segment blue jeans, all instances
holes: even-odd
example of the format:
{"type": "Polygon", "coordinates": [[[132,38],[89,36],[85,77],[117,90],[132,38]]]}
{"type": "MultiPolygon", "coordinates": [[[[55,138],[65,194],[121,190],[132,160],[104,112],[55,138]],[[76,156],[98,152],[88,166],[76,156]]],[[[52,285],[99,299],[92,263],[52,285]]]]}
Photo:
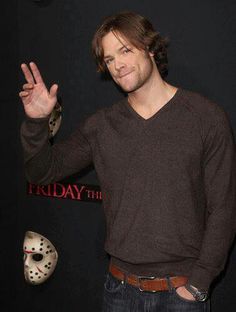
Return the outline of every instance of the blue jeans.
{"type": "Polygon", "coordinates": [[[108,272],[104,287],[103,312],[210,312],[210,299],[204,302],[199,302],[186,299],[179,296],[174,288],[166,291],[161,291],[153,293],[140,291],[139,289],[128,284],[120,281],[115,278],[108,272]]]}

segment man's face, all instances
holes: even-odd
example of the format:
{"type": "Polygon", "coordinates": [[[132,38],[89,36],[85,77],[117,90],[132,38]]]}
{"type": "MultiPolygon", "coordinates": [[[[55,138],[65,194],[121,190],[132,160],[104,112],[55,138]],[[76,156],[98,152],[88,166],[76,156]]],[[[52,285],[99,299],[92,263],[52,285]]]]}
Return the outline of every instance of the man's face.
{"type": "Polygon", "coordinates": [[[153,54],[143,50],[139,50],[134,46],[123,36],[118,33],[114,36],[113,32],[109,32],[108,34],[104,36],[102,40],[102,44],[104,52],[104,60],[111,75],[114,81],[126,92],[132,92],[136,91],[142,87],[148,81],[149,81],[153,72],[154,68],[153,54]]]}

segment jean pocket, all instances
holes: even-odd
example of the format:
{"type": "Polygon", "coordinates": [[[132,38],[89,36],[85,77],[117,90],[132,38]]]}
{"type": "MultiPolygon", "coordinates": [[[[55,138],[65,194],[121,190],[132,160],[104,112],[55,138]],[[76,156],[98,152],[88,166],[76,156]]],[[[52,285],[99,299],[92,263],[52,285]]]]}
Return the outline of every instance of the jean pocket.
{"type": "Polygon", "coordinates": [[[104,288],[107,292],[111,293],[115,293],[120,291],[124,285],[124,283],[115,278],[109,273],[108,273],[106,277],[106,280],[104,284],[104,288]]]}

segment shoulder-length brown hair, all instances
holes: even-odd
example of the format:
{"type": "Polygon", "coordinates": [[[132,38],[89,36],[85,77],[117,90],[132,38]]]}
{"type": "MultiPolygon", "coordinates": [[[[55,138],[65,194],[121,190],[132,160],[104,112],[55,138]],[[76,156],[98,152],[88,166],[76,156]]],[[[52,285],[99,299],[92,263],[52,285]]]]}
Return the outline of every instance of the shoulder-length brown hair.
{"type": "Polygon", "coordinates": [[[156,65],[162,78],[166,77],[168,73],[168,61],[167,52],[168,38],[162,38],[158,32],[154,30],[153,25],[144,17],[140,15],[133,12],[126,11],[117,14],[106,17],[96,31],[93,38],[92,43],[92,53],[95,59],[97,66],[98,72],[106,72],[106,65],[104,61],[104,53],[102,45],[102,38],[111,31],[115,33],[119,33],[129,40],[136,48],[145,50],[153,53],[156,65]]]}

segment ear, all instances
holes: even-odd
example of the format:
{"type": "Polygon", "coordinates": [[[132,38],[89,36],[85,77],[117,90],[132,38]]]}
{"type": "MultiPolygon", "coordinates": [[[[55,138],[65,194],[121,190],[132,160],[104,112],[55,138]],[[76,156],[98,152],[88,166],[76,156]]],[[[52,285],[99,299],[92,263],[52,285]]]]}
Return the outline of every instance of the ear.
{"type": "Polygon", "coordinates": [[[154,57],[155,53],[154,52],[150,50],[149,46],[146,46],[146,49],[150,56],[153,57],[154,57]]]}
{"type": "Polygon", "coordinates": [[[152,57],[154,57],[155,54],[153,53],[155,52],[149,51],[149,55],[152,57]]]}

